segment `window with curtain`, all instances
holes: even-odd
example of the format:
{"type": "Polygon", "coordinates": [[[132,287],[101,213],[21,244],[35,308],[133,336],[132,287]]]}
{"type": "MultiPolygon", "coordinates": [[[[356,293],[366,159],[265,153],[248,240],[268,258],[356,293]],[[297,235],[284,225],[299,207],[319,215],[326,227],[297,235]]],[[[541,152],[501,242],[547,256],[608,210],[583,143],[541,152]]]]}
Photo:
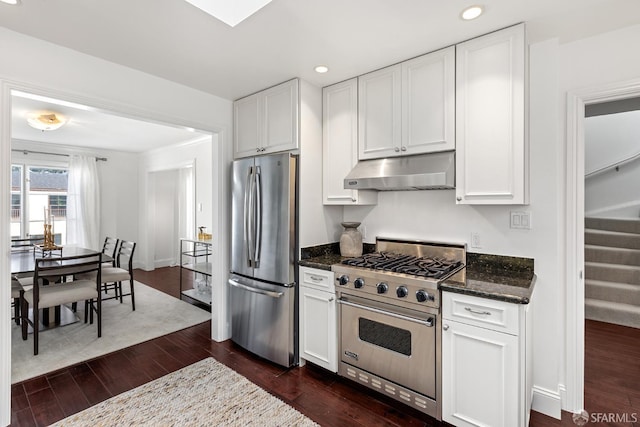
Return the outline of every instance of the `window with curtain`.
{"type": "Polygon", "coordinates": [[[71,155],[69,165],[69,182],[66,203],[67,227],[67,240],[69,244],[90,249],[100,250],[101,246],[100,235],[100,186],[95,157],[71,155]]]}
{"type": "Polygon", "coordinates": [[[25,238],[31,236],[42,236],[44,232],[44,215],[45,209],[50,209],[53,221],[53,230],[55,242],[59,244],[66,244],[67,240],[66,207],[66,202],[68,187],[68,169],[59,167],[47,166],[36,166],[20,164],[16,164],[12,166],[11,187],[11,238],[25,238]]]}

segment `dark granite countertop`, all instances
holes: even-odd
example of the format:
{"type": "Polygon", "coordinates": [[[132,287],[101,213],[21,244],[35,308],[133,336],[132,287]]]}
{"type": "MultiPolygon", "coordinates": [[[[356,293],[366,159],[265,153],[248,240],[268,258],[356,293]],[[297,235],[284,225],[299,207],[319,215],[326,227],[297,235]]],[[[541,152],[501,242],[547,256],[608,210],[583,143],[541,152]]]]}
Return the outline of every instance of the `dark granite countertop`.
{"type": "Polygon", "coordinates": [[[471,253],[467,253],[466,278],[464,282],[459,280],[460,275],[456,275],[440,284],[440,289],[444,291],[459,293],[519,304],[529,304],[536,280],[534,269],[533,259],[471,253]]]}
{"type": "MultiPolygon", "coordinates": [[[[464,281],[460,280],[460,274],[455,275],[441,283],[439,287],[444,291],[459,293],[519,304],[528,304],[532,295],[536,279],[534,272],[534,259],[472,253],[467,251],[467,256],[464,281]]],[[[339,243],[331,243],[301,249],[300,266],[320,269],[330,271],[332,264],[340,263],[346,258],[339,255],[339,243]]],[[[375,244],[364,244],[363,253],[375,252],[375,244]]]]}
{"type": "MultiPolygon", "coordinates": [[[[342,257],[340,254],[339,242],[304,248],[301,251],[301,258],[298,263],[300,266],[321,269],[330,271],[332,263],[333,264],[341,263],[347,257],[342,257]]],[[[375,252],[375,244],[363,243],[363,253],[375,252]]]]}

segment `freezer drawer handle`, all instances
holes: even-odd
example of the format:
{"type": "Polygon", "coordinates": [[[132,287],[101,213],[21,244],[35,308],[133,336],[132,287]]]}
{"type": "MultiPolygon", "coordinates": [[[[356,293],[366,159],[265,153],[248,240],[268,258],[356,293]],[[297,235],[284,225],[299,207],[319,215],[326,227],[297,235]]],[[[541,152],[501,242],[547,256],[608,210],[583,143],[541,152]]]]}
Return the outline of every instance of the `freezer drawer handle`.
{"type": "Polygon", "coordinates": [[[234,280],[230,279],[228,281],[230,285],[247,291],[267,296],[275,298],[281,298],[285,293],[281,292],[270,291],[259,289],[242,284],[234,280]]]}
{"type": "Polygon", "coordinates": [[[434,319],[430,318],[426,320],[422,320],[387,311],[365,306],[358,304],[353,303],[342,299],[337,300],[340,304],[380,314],[420,324],[429,327],[434,327],[434,319]]]}

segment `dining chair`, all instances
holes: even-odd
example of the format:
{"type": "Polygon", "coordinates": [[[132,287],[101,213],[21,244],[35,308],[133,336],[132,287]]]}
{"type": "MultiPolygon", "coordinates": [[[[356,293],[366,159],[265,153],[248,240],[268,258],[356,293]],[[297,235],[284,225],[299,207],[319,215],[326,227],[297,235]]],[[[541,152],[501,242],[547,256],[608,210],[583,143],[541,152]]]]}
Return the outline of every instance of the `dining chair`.
{"type": "Polygon", "coordinates": [[[14,314],[13,319],[17,325],[20,325],[20,310],[21,300],[24,289],[16,278],[12,277],[11,280],[11,290],[12,306],[14,310],[14,314]]]}
{"type": "MultiPolygon", "coordinates": [[[[131,296],[132,310],[135,311],[135,298],[133,272],[133,257],[136,246],[136,242],[121,240],[116,254],[114,258],[115,262],[115,266],[106,266],[103,264],[101,272],[102,289],[106,294],[110,290],[114,290],[114,296],[108,297],[102,297],[103,301],[114,299],[119,299],[122,304],[124,296],[131,296]],[[130,285],[130,293],[123,293],[122,281],[128,281],[130,285]]],[[[80,276],[86,280],[92,277],[87,274],[80,276]]]]}
{"type": "Polygon", "coordinates": [[[101,338],[102,326],[102,307],[100,287],[101,283],[101,273],[102,253],[90,253],[92,254],[62,257],[36,259],[36,266],[33,278],[33,289],[24,292],[21,303],[21,315],[22,339],[27,341],[28,329],[29,324],[33,327],[34,355],[38,355],[40,309],[49,308],[80,301],[88,301],[86,308],[97,314],[97,335],[101,338]],[[33,313],[33,320],[29,319],[28,314],[30,305],[33,313]],[[79,279],[80,275],[89,275],[90,279],[79,279]],[[61,277],[66,279],[56,284],[55,279],[61,277]]]}
{"type": "Polygon", "coordinates": [[[21,238],[15,238],[11,239],[11,251],[24,251],[35,250],[35,246],[44,243],[44,236],[31,236],[33,237],[21,238]]]}
{"type": "Polygon", "coordinates": [[[105,257],[108,257],[112,260],[104,262],[104,264],[110,263],[114,268],[116,265],[116,254],[118,247],[119,239],[106,236],[102,250],[103,255],[103,259],[109,260],[105,257]]]}

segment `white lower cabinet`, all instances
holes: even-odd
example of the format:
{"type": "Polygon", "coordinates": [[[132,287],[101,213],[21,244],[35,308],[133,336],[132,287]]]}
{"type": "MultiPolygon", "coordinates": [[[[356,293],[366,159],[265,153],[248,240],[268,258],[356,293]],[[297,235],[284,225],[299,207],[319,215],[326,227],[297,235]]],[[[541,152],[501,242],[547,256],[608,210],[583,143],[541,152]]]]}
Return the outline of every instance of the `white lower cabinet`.
{"type": "Polygon", "coordinates": [[[332,272],[323,270],[300,267],[299,323],[299,351],[302,365],[305,360],[336,373],[338,360],[337,347],[337,316],[334,281],[332,272]]]}
{"type": "Polygon", "coordinates": [[[527,357],[527,328],[529,305],[521,305],[447,292],[443,292],[442,351],[442,408],[443,420],[456,426],[521,427],[528,425],[531,400],[531,362],[527,357]]]}

